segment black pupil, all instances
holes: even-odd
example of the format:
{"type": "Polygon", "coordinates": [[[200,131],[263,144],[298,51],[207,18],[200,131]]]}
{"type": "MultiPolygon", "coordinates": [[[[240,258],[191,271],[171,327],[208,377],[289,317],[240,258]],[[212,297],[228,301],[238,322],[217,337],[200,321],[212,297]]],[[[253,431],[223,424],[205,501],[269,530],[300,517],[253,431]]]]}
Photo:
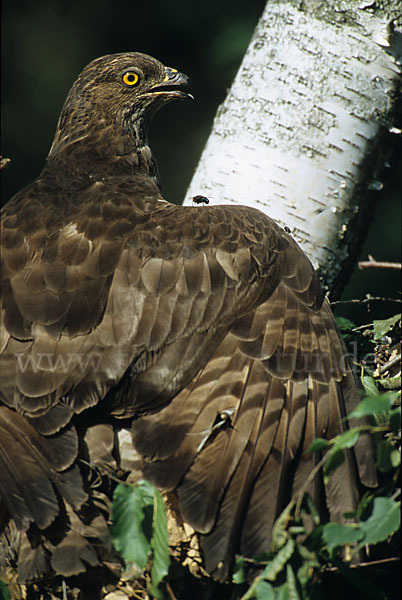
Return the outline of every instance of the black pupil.
{"type": "Polygon", "coordinates": [[[134,82],[135,80],[135,75],[133,74],[128,74],[127,78],[129,82],[134,82]]]}

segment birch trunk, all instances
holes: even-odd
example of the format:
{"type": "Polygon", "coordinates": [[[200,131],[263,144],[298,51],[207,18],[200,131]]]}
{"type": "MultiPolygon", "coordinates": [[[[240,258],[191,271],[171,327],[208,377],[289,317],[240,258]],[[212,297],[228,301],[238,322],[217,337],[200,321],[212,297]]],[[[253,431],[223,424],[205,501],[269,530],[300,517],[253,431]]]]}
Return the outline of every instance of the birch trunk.
{"type": "Polygon", "coordinates": [[[185,204],[191,204],[193,196],[205,195],[212,204],[246,204],[259,208],[291,231],[320,272],[324,284],[334,298],[338,296],[353,267],[380,189],[392,146],[390,137],[401,133],[396,124],[396,114],[400,107],[402,16],[401,3],[395,0],[379,3],[352,0],[319,2],[315,0],[269,0],[226,100],[218,110],[213,128],[186,196],[185,204]]]}

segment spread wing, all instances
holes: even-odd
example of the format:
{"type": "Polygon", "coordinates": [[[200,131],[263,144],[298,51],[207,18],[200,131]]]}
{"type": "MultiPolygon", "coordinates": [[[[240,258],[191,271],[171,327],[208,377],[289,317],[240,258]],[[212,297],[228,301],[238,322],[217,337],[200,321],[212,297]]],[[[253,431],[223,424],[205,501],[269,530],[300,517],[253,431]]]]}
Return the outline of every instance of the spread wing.
{"type": "MultiPolygon", "coordinates": [[[[25,543],[29,558],[25,573],[40,573],[49,552],[54,570],[69,575],[97,562],[87,538],[104,536],[104,522],[94,508],[93,527],[88,530],[77,515],[85,502],[96,506],[94,489],[82,464],[97,455],[97,462],[117,466],[112,455],[115,442],[111,418],[133,419],[133,443],[142,460],[142,473],[164,490],[176,490],[183,518],[199,531],[207,569],[223,580],[227,574],[235,547],[250,555],[267,547],[273,521],[290,496],[301,487],[315,459],[304,452],[314,437],[338,434],[348,397],[356,398],[349,368],[342,364],[343,347],[327,304],[322,302],[319,284],[308,260],[291,238],[261,213],[248,208],[216,207],[176,207],[163,201],[153,180],[140,176],[130,190],[117,182],[99,183],[71,197],[68,206],[45,189],[39,180],[24,190],[3,210],[2,401],[0,408],[0,463],[5,474],[0,481],[1,494],[18,528],[29,533],[25,543]],[[29,535],[33,528],[43,531],[67,513],[71,527],[66,527],[64,553],[45,541],[43,553],[29,554],[29,535]],[[75,547],[74,560],[64,561],[75,547]]],[[[351,457],[327,490],[327,508],[335,517],[354,505],[357,482],[351,457]]]]}
{"type": "MultiPolygon", "coordinates": [[[[133,424],[132,435],[135,447],[143,458],[142,468],[145,477],[161,488],[176,491],[184,520],[201,533],[201,545],[207,571],[223,582],[229,574],[235,550],[246,556],[255,556],[268,549],[274,522],[289,501],[302,489],[318,460],[317,455],[306,451],[316,437],[332,438],[348,427],[343,419],[355,404],[359,396],[353,376],[345,360],[345,350],[328,303],[317,304],[320,295],[316,279],[300,249],[292,242],[284,252],[279,282],[269,298],[234,321],[209,360],[188,385],[162,411],[141,418],[133,424]]],[[[316,476],[307,487],[317,507],[336,521],[342,520],[343,513],[356,507],[360,480],[369,486],[376,485],[368,456],[372,455],[369,440],[361,440],[355,454],[348,454],[344,463],[331,478],[325,489],[322,481],[316,476]]]]}

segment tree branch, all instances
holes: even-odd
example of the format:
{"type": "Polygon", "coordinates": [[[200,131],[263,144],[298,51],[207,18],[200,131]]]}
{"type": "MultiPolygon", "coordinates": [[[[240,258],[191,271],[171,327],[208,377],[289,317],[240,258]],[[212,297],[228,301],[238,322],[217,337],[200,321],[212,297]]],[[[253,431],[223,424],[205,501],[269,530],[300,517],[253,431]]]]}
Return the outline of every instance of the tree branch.
{"type": "Polygon", "coordinates": [[[372,255],[368,255],[368,261],[362,261],[358,262],[359,269],[374,268],[401,270],[402,268],[402,263],[391,262],[385,261],[378,261],[374,259],[372,255]]]}

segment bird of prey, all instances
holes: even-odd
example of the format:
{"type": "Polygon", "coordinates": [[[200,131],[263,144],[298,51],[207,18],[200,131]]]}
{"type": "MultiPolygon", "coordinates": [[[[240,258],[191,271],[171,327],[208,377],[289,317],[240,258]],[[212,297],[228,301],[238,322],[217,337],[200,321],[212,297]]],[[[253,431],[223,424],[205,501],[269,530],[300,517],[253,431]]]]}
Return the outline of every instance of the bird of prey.
{"type": "MultiPolygon", "coordinates": [[[[343,416],[358,402],[358,391],[344,355],[343,344],[311,263],[290,235],[260,211],[243,206],[175,206],[162,197],[156,164],[148,144],[147,129],[154,113],[169,101],[189,97],[187,76],[142,53],[120,53],[95,59],[79,75],[65,101],[46,163],[39,176],[10,200],[2,212],[2,256],[0,462],[1,526],[19,532],[18,565],[21,580],[32,580],[52,571],[68,577],[98,564],[108,549],[109,491],[96,483],[96,473],[120,468],[130,429],[134,471],[175,497],[181,518],[197,532],[205,568],[215,579],[224,581],[231,572],[235,551],[251,557],[269,548],[272,524],[291,498],[302,488],[318,459],[306,450],[315,437],[332,438],[348,426],[343,416]]],[[[317,476],[308,488],[316,504],[335,521],[357,504],[360,483],[373,484],[372,465],[363,439],[325,486],[317,476]]]]}

